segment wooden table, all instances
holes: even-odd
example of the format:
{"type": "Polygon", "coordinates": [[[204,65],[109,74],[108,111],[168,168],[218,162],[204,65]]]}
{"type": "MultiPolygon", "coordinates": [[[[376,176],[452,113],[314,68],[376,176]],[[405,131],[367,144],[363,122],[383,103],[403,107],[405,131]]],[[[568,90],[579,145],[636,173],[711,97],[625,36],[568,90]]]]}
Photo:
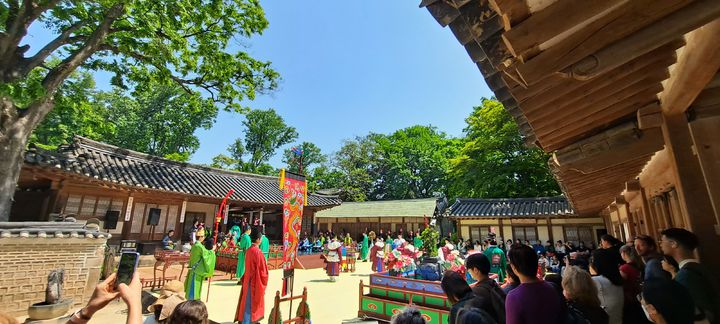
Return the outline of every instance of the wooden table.
{"type": "Polygon", "coordinates": [[[191,255],[187,252],[181,252],[170,250],[157,250],[153,253],[156,260],[154,265],[153,278],[153,282],[151,286],[152,290],[163,286],[166,279],[166,269],[175,263],[180,263],[182,267],[181,271],[177,278],[181,281],[185,266],[189,261],[191,255]],[[158,271],[162,271],[162,275],[158,281],[157,274],[158,271]],[[163,268],[160,268],[161,264],[163,268]]]}

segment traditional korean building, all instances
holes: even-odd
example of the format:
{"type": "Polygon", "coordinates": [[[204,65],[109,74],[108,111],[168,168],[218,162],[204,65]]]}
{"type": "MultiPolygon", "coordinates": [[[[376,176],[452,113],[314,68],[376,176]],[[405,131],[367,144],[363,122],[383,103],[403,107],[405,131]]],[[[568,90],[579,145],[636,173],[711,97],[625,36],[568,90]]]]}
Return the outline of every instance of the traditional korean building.
{"type": "Polygon", "coordinates": [[[636,234],[649,234],[657,238],[661,229],[681,226],[699,235],[699,259],[715,273],[720,273],[720,255],[714,251],[720,244],[720,103],[720,1],[634,0],[581,1],[569,0],[422,0],[420,6],[425,7],[441,26],[449,28],[484,77],[489,87],[516,121],[527,143],[552,154],[549,164],[578,217],[602,217],[611,234],[628,241],[636,234]]]}
{"type": "Polygon", "coordinates": [[[331,231],[335,233],[349,232],[353,238],[357,238],[366,229],[377,232],[381,229],[385,232],[391,231],[397,233],[401,229],[405,232],[411,231],[415,232],[424,227],[425,222],[429,221],[437,213],[437,198],[429,198],[425,199],[416,199],[358,202],[345,202],[338,206],[318,212],[315,217],[319,231],[331,231]]]}
{"type": "MultiPolygon", "coordinates": [[[[61,147],[56,151],[48,151],[34,148],[27,151],[10,217],[10,221],[47,221],[52,213],[74,215],[82,222],[94,217],[101,221],[100,229],[107,227],[114,243],[127,239],[145,241],[158,241],[170,228],[176,231],[175,239],[187,240],[194,221],[204,222],[208,226],[212,226],[221,201],[230,189],[234,189],[220,227],[223,231],[244,219],[253,222],[259,219],[266,225],[266,231],[271,240],[280,240],[282,229],[282,197],[277,177],[228,171],[173,161],[117,147],[77,136],[72,143],[61,147]],[[151,218],[156,218],[156,225],[151,225],[151,218]]],[[[310,194],[303,218],[303,230],[311,232],[315,212],[341,204],[340,200],[335,197],[310,194]]]]}
{"type": "Polygon", "coordinates": [[[599,216],[591,217],[579,217],[564,197],[539,197],[535,198],[512,198],[482,199],[458,198],[450,208],[447,217],[455,221],[457,225],[459,236],[465,239],[484,241],[491,232],[496,234],[497,238],[527,240],[534,244],[536,240],[540,240],[544,243],[549,240],[554,242],[558,240],[569,241],[578,244],[582,240],[588,247],[593,242],[597,244],[599,237],[607,233],[603,218],[599,216]]]}

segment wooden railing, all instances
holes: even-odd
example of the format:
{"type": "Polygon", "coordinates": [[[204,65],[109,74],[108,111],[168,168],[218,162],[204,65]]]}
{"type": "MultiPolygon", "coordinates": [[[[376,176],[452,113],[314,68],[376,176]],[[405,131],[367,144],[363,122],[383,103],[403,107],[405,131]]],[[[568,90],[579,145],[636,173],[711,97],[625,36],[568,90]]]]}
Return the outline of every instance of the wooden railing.
{"type": "Polygon", "coordinates": [[[269,319],[268,323],[277,323],[281,321],[280,306],[280,302],[286,302],[295,300],[300,299],[296,312],[296,316],[282,321],[283,324],[305,324],[310,323],[309,311],[309,307],[307,303],[307,289],[305,286],[301,295],[290,297],[280,298],[280,291],[276,291],[276,295],[274,301],[274,305],[270,313],[269,319]]]}

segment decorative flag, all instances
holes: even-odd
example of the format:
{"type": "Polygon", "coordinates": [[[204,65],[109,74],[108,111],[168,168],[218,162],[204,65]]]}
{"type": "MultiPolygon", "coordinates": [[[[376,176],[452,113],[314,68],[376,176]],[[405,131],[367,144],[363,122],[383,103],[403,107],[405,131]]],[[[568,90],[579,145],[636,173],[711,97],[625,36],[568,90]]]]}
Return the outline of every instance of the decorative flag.
{"type": "Polygon", "coordinates": [[[294,273],[294,264],[298,249],[299,239],[299,235],[301,231],[303,208],[305,204],[306,196],[306,182],[305,177],[294,173],[288,172],[283,169],[281,172],[281,180],[280,189],[282,189],[283,199],[283,268],[284,272],[283,279],[283,296],[291,293],[294,273]]]}

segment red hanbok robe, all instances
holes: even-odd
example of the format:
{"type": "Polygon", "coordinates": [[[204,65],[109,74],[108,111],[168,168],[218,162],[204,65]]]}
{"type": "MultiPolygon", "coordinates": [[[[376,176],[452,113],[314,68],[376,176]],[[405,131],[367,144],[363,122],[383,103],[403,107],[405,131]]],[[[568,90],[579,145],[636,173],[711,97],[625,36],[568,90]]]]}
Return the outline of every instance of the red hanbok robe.
{"type": "Polygon", "coordinates": [[[235,320],[241,323],[248,323],[260,321],[264,315],[264,296],[268,281],[268,270],[264,255],[257,245],[253,244],[247,251],[245,259],[246,269],[242,279],[242,289],[238,304],[236,309],[235,320]]]}

